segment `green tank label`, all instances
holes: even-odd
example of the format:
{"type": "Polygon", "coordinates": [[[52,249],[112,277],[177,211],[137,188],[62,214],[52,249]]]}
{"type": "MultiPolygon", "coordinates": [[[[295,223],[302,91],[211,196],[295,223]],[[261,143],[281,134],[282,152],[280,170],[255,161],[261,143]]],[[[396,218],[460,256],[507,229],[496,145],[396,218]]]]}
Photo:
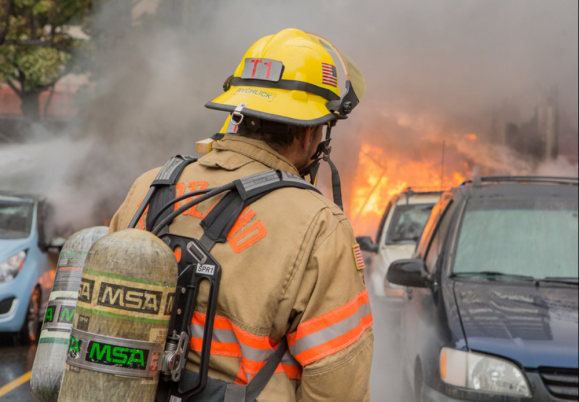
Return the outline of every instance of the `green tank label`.
{"type": "Polygon", "coordinates": [[[95,342],[94,341],[89,344],[89,354],[86,361],[94,363],[125,368],[142,370],[146,370],[146,362],[148,359],[149,350],[136,349],[130,348],[95,342]]]}

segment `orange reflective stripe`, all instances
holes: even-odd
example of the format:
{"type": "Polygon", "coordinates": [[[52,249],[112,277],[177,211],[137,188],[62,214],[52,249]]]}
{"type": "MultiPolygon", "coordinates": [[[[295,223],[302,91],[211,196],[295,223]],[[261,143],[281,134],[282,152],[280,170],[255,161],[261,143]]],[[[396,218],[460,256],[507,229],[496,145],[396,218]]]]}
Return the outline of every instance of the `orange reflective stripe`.
{"type": "Polygon", "coordinates": [[[372,327],[373,323],[372,315],[363,318],[358,326],[343,335],[332,340],[303,352],[296,356],[297,360],[304,365],[310,364],[340,351],[355,343],[362,335],[366,329],[372,327]]]}
{"type": "MultiPolygon", "coordinates": [[[[257,336],[241,329],[224,317],[217,316],[215,320],[213,337],[210,354],[222,356],[237,357],[242,359],[240,371],[237,376],[236,383],[242,384],[242,379],[248,383],[266,363],[268,358],[273,354],[277,345],[271,338],[263,336],[257,336]]],[[[193,319],[191,346],[192,350],[198,352],[202,350],[203,331],[206,318],[205,314],[195,312],[193,319]]],[[[290,379],[301,379],[301,366],[288,352],[277,369],[275,373],[286,373],[290,379]]]]}
{"type": "Polygon", "coordinates": [[[302,376],[303,368],[300,366],[295,366],[283,365],[282,367],[285,372],[290,379],[295,380],[301,380],[302,376]]]}
{"type": "Polygon", "coordinates": [[[305,366],[344,349],[358,340],[366,330],[373,325],[373,321],[367,289],[349,303],[324,315],[301,324],[296,332],[288,335],[288,342],[292,354],[301,365],[305,366]]]}
{"type": "MultiPolygon", "coordinates": [[[[139,223],[141,230],[145,230],[145,225],[144,218],[147,214],[149,209],[149,205],[148,204],[143,214],[139,220],[139,223]]],[[[139,209],[144,201],[143,199],[137,206],[137,210],[139,209]]]]}

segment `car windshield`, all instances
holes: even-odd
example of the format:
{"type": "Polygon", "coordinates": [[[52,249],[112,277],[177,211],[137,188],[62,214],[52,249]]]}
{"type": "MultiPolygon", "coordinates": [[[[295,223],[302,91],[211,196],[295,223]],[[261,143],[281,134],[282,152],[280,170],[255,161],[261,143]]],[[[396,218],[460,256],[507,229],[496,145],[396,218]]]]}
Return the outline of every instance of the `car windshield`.
{"type": "Polygon", "coordinates": [[[558,200],[473,200],[468,203],[461,227],[454,265],[454,274],[472,274],[490,272],[497,274],[532,277],[536,279],[553,278],[575,278],[579,277],[578,228],[578,200],[558,200]]]}
{"type": "Polygon", "coordinates": [[[409,244],[418,242],[422,234],[426,224],[431,214],[434,204],[409,204],[407,205],[400,205],[396,207],[389,228],[386,241],[387,244],[409,244]]]}
{"type": "Polygon", "coordinates": [[[32,219],[33,215],[33,201],[16,201],[0,200],[0,239],[21,239],[29,237],[31,232],[32,219]]]}

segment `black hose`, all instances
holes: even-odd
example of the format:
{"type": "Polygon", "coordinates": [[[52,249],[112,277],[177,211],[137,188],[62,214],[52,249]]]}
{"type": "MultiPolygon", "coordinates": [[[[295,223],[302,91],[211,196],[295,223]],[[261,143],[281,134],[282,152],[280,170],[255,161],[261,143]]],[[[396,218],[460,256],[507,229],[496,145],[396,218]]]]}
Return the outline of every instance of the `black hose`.
{"type": "Polygon", "coordinates": [[[145,198],[138,209],[136,213],[129,224],[128,228],[135,228],[138,222],[141,218],[142,217],[147,206],[151,200],[153,196],[157,190],[157,186],[152,186],[149,191],[145,198]]]}
{"type": "Polygon", "coordinates": [[[235,189],[235,182],[233,182],[228,184],[221,187],[216,188],[202,196],[198,198],[187,203],[161,221],[161,223],[152,230],[152,234],[159,236],[158,235],[164,227],[170,224],[174,219],[185,211],[196,205],[197,205],[221,193],[235,189]]]}
{"type": "Polygon", "coordinates": [[[169,208],[173,205],[185,199],[200,195],[202,195],[214,190],[214,188],[208,189],[200,190],[186,194],[175,199],[169,202],[162,207],[156,214],[153,218],[151,222],[151,227],[154,228],[157,221],[162,214],[169,208]]]}

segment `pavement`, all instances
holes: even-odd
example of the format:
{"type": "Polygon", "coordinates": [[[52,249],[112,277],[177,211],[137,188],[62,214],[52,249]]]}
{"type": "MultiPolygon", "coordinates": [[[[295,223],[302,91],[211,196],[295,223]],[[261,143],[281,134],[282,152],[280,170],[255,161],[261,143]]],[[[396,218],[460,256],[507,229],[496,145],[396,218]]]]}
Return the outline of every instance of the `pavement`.
{"type": "MultiPolygon", "coordinates": [[[[392,306],[372,297],[372,302],[375,322],[374,327],[375,338],[374,357],[371,380],[372,396],[372,402],[411,402],[403,397],[401,365],[398,353],[400,337],[400,313],[396,306],[392,306]]],[[[0,402],[32,402],[36,401],[31,395],[29,385],[29,377],[36,351],[36,346],[14,346],[12,338],[0,334],[0,402]]]]}
{"type": "Polygon", "coordinates": [[[12,336],[0,335],[0,402],[34,402],[35,400],[31,395],[29,387],[29,378],[36,352],[36,345],[26,346],[14,346],[12,336]]]}

